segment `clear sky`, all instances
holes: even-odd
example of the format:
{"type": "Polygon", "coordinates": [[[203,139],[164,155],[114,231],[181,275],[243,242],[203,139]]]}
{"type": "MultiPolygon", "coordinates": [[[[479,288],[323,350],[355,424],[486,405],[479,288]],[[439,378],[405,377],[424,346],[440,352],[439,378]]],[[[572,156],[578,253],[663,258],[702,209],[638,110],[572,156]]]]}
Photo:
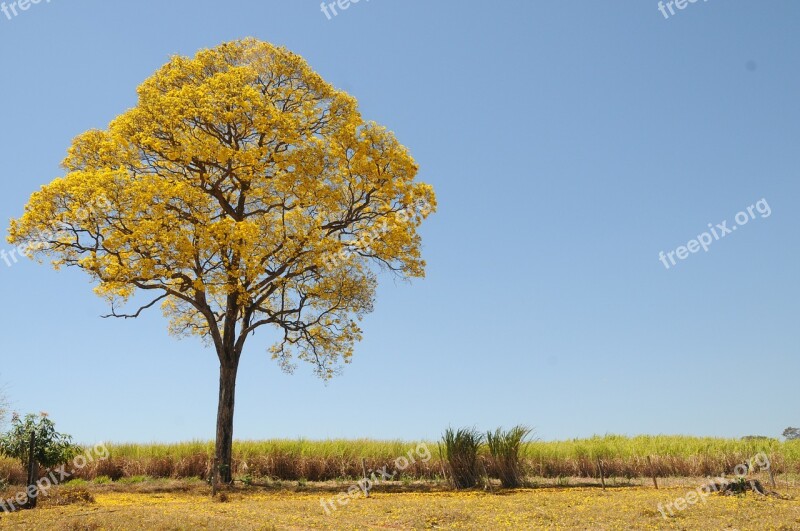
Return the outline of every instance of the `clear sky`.
{"type": "MultiPolygon", "coordinates": [[[[358,98],[363,115],[392,129],[421,166],[420,179],[435,186],[441,208],[422,228],[428,278],[408,284],[383,277],[374,312],[363,323],[365,335],[344,375],[325,385],[302,365],[293,376],[283,374],[266,353],[271,335],[259,332],[245,352],[237,391],[236,438],[436,438],[448,425],[487,428],[526,423],[544,440],[608,433],[673,433],[724,436],[779,435],[786,426],[800,424],[800,243],[800,148],[800,2],[716,0],[694,2],[665,19],[655,0],[482,2],[476,1],[362,0],[328,19],[316,0],[252,1],[173,0],[129,2],[44,0],[9,18],[0,12],[0,164],[2,221],[18,216],[31,192],[61,174],[59,165],[74,135],[102,126],[135,103],[135,89],[173,54],[187,54],[248,35],[286,46],[305,57],[324,78],[358,98]],[[741,210],[750,222],[695,253],[679,248],[725,220],[729,229],[741,210]]],[[[59,428],[81,441],[173,441],[214,438],[218,375],[215,354],[196,340],[173,340],[158,309],[137,321],[102,320],[106,308],[80,271],[59,271],[27,260],[9,267],[0,260],[1,379],[19,412],[49,411],[59,428]]]]}

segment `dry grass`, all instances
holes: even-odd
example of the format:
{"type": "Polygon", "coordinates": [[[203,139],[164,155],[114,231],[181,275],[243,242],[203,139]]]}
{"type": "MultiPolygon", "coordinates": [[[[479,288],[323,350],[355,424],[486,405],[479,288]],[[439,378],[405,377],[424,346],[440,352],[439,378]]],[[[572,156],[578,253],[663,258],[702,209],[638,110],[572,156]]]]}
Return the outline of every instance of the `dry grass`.
{"type": "MultiPolygon", "coordinates": [[[[800,473],[800,441],[781,442],[774,439],[758,440],[743,440],[666,436],[646,436],[636,437],[605,436],[579,440],[525,443],[520,450],[524,475],[550,478],[569,477],[598,478],[597,459],[602,459],[607,477],[627,478],[648,477],[653,471],[660,477],[680,477],[713,476],[732,471],[734,467],[760,452],[768,453],[775,473],[800,473]]],[[[275,440],[271,441],[238,441],[234,447],[234,475],[240,479],[270,478],[291,481],[323,481],[362,476],[362,457],[368,469],[393,468],[394,460],[416,446],[417,442],[360,440],[307,441],[303,440],[275,440]]],[[[77,477],[88,480],[103,476],[115,480],[140,476],[158,478],[206,478],[213,449],[211,442],[139,445],[132,444],[110,445],[110,459],[95,462],[77,473],[77,477]]],[[[427,464],[419,460],[403,471],[404,476],[416,479],[440,479],[442,469],[435,442],[428,442],[428,447],[434,456],[427,464]]],[[[25,472],[18,463],[8,459],[0,459],[0,479],[17,485],[25,480],[25,472]]]]}
{"type": "MultiPolygon", "coordinates": [[[[477,491],[388,493],[377,491],[368,499],[357,497],[326,515],[320,503],[320,497],[331,498],[337,490],[345,490],[348,484],[311,486],[307,492],[269,491],[258,489],[236,489],[226,492],[226,503],[212,503],[205,488],[197,486],[177,492],[145,492],[134,486],[131,491],[114,490],[105,485],[90,487],[94,502],[80,501],[70,505],[56,506],[44,500],[40,509],[1,516],[0,526],[16,529],[102,529],[106,530],[145,529],[163,530],[186,529],[298,530],[303,529],[530,529],[694,529],[783,530],[800,529],[800,503],[796,500],[786,500],[750,495],[740,497],[710,496],[705,503],[699,503],[665,520],[658,511],[658,504],[672,501],[701,484],[689,481],[683,485],[659,489],[637,487],[600,489],[586,487],[529,489],[505,491],[500,495],[477,491]]],[[[782,489],[787,494],[798,496],[800,488],[782,489]]]]}

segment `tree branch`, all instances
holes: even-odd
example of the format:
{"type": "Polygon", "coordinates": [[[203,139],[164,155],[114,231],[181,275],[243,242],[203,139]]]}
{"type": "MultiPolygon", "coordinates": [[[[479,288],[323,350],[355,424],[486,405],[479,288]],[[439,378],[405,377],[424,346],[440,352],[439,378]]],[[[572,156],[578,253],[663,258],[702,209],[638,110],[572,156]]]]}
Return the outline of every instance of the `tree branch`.
{"type": "Polygon", "coordinates": [[[135,314],[117,314],[114,309],[113,302],[112,305],[112,312],[111,314],[100,316],[103,318],[108,318],[112,317],[129,319],[130,318],[138,318],[141,313],[145,310],[151,307],[161,300],[169,297],[170,293],[165,293],[160,296],[152,301],[148,304],[139,308],[135,314]]]}

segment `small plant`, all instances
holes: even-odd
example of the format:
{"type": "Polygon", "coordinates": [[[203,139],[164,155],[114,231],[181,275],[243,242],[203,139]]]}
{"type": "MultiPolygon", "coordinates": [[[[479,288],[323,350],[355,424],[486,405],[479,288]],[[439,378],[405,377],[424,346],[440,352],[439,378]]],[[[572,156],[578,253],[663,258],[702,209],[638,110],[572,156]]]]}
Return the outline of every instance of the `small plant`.
{"type": "Polygon", "coordinates": [[[28,465],[30,439],[32,432],[35,437],[34,458],[38,465],[48,468],[56,467],[72,459],[79,452],[79,447],[73,444],[71,436],[56,432],[54,423],[44,412],[38,415],[30,414],[22,418],[15,413],[12,417],[12,429],[0,438],[0,453],[12,458],[19,459],[24,465],[28,465]]]}
{"type": "Polygon", "coordinates": [[[520,457],[520,450],[526,438],[531,434],[532,430],[524,426],[518,425],[505,432],[500,427],[494,432],[488,432],[486,437],[495,470],[501,481],[502,486],[506,488],[516,488],[522,485],[524,478],[520,457]]]}
{"type": "Polygon", "coordinates": [[[733,487],[733,492],[738,495],[744,495],[748,487],[747,480],[743,477],[738,477],[733,487]]]}
{"type": "Polygon", "coordinates": [[[109,476],[105,475],[100,475],[102,476],[98,476],[93,480],[95,484],[101,485],[105,484],[109,484],[113,481],[112,480],[109,476]]]}
{"type": "Polygon", "coordinates": [[[444,453],[450,472],[452,483],[455,489],[472,488],[478,485],[480,477],[478,465],[478,452],[484,441],[484,435],[474,428],[462,428],[455,431],[449,427],[445,432],[443,437],[444,453]]]}
{"type": "Polygon", "coordinates": [[[0,454],[20,460],[29,471],[28,480],[28,500],[25,506],[29,508],[35,508],[38,495],[37,483],[39,466],[51,469],[71,460],[81,449],[73,444],[70,436],[56,432],[54,423],[45,412],[38,415],[30,414],[22,418],[16,412],[11,419],[11,430],[0,438],[0,454]],[[33,439],[33,463],[30,463],[32,437],[33,439]]]}

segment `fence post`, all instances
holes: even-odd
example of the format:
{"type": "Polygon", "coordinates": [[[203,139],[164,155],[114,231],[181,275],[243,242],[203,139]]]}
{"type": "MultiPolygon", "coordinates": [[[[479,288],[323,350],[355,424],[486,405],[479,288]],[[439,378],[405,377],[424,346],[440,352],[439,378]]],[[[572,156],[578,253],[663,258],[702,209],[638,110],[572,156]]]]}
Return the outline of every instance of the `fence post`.
{"type": "Polygon", "coordinates": [[[773,489],[777,488],[776,482],[773,471],[772,466],[772,461],[768,461],[768,470],[770,478],[771,485],[773,489]]]}
{"type": "Polygon", "coordinates": [[[370,483],[368,483],[368,479],[367,474],[365,463],[365,458],[362,457],[361,462],[362,466],[362,470],[364,477],[364,488],[365,498],[369,498],[371,487],[371,483],[369,487],[366,486],[370,483]]]}
{"type": "Polygon", "coordinates": [[[35,456],[35,431],[32,429],[30,437],[28,462],[27,487],[27,497],[26,508],[31,509],[35,508],[37,504],[38,493],[36,485],[38,468],[35,456]]]}
{"type": "Polygon", "coordinates": [[[656,491],[659,487],[658,486],[655,469],[654,468],[652,464],[651,457],[647,455],[648,467],[649,468],[653,481],[656,491]]]}
{"type": "Polygon", "coordinates": [[[603,489],[604,491],[606,487],[605,484],[604,472],[601,459],[598,456],[597,461],[597,463],[600,475],[601,483],[603,489]]]}

